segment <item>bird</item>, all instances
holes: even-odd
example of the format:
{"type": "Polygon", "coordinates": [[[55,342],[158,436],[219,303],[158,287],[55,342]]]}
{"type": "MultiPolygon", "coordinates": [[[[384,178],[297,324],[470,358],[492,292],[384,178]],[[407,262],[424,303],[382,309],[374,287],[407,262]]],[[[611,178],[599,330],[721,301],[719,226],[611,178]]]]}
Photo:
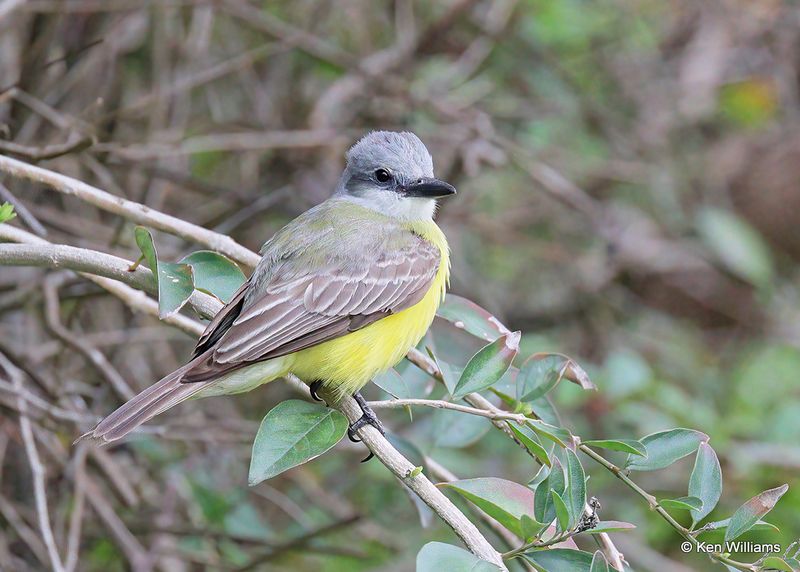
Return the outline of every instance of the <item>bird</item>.
{"type": "Polygon", "coordinates": [[[348,435],[355,441],[355,432],[368,423],[385,432],[381,424],[359,391],[377,375],[395,366],[426,335],[449,284],[450,254],[446,237],[434,220],[438,200],[457,194],[453,185],[434,177],[433,159],[422,141],[412,132],[374,131],[359,139],[346,154],[346,166],[331,197],[295,218],[263,244],[260,261],[251,275],[206,327],[187,363],[124,403],[81,437],[105,444],[121,439],[142,424],[185,400],[246,392],[290,373],[309,385],[311,396],[318,400],[317,392],[323,389],[336,400],[351,394],[361,407],[362,416],[348,427],[348,435]]]}

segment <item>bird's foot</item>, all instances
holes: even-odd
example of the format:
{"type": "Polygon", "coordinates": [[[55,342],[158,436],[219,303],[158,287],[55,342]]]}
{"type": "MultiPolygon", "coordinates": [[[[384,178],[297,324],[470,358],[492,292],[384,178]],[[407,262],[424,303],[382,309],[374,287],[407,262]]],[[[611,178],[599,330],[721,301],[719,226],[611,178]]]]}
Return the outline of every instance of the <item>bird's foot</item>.
{"type": "MultiPolygon", "coordinates": [[[[379,431],[384,436],[386,433],[385,429],[373,410],[369,407],[362,395],[357,391],[353,396],[362,411],[362,416],[348,427],[348,437],[353,443],[362,441],[357,436],[356,432],[366,425],[371,425],[379,431]]],[[[371,451],[369,456],[361,461],[362,463],[368,461],[374,456],[371,451]]]]}
{"type": "MultiPolygon", "coordinates": [[[[323,382],[322,380],[316,380],[309,385],[309,392],[312,398],[316,401],[321,401],[319,402],[325,401],[319,397],[317,393],[322,386],[323,382]]],[[[327,406],[327,401],[326,404],[327,406]]]]}

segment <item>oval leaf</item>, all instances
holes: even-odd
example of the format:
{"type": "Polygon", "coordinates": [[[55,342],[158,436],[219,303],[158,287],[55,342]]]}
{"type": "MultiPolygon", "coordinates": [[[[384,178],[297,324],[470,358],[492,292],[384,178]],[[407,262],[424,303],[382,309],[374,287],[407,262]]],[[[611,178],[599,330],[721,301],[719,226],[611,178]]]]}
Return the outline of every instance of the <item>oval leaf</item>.
{"type": "Polygon", "coordinates": [[[723,485],[720,463],[712,447],[707,443],[701,443],[698,449],[694,467],[690,477],[688,492],[689,496],[696,497],[702,501],[702,508],[691,513],[694,526],[711,512],[720,499],[723,485]]]}
{"type": "MultiPolygon", "coordinates": [[[[697,535],[705,537],[718,535],[720,532],[727,531],[731,518],[709,523],[697,530],[697,535]]],[[[752,526],[750,530],[761,532],[780,532],[779,528],[773,524],[760,520],[752,526]]]]}
{"type": "Polygon", "coordinates": [[[470,393],[480,391],[489,387],[498,381],[503,376],[510,366],[519,349],[520,332],[512,332],[497,339],[480,350],[470,359],[457,383],[452,395],[457,399],[470,393]]]}
{"type": "Polygon", "coordinates": [[[605,557],[601,551],[597,550],[593,555],[590,567],[590,572],[610,572],[609,566],[607,561],[605,557]]]}
{"type": "Polygon", "coordinates": [[[555,491],[551,489],[550,492],[559,528],[562,531],[567,531],[571,528],[570,523],[570,511],[561,496],[555,491]]]}
{"type": "Polygon", "coordinates": [[[464,549],[448,544],[437,542],[430,542],[423,546],[417,556],[416,563],[416,572],[440,572],[445,570],[456,572],[495,572],[501,569],[495,565],[481,559],[464,549]]]}
{"type": "Polygon", "coordinates": [[[523,534],[519,520],[522,515],[532,515],[534,508],[534,494],[532,490],[522,485],[500,478],[487,477],[483,478],[468,479],[443,483],[439,486],[453,489],[492,517],[513,533],[519,536],[523,534]]]}
{"type": "Polygon", "coordinates": [[[727,211],[715,209],[704,209],[698,217],[698,230],[708,246],[714,251],[724,265],[733,273],[757,286],[764,286],[771,280],[773,272],[773,263],[770,251],[762,236],[750,225],[742,219],[727,211]]]}
{"type": "Polygon", "coordinates": [[[177,313],[186,303],[194,290],[192,269],[187,265],[158,261],[157,266],[158,270],[159,312],[159,318],[164,319],[177,313]]]}
{"type": "Polygon", "coordinates": [[[550,492],[552,490],[562,496],[566,487],[566,482],[563,469],[561,464],[556,457],[553,462],[553,466],[546,478],[541,481],[537,486],[535,490],[534,501],[534,516],[537,521],[542,523],[549,524],[556,518],[556,512],[550,492]]]}
{"type": "Polygon", "coordinates": [[[475,303],[463,297],[448,293],[443,302],[438,309],[437,315],[451,323],[455,326],[487,341],[494,341],[499,337],[512,333],[496,317],[475,303]]]}
{"type": "Polygon", "coordinates": [[[573,528],[580,520],[583,514],[586,503],[586,489],[585,474],[581,464],[575,452],[570,449],[566,449],[566,475],[568,483],[565,491],[564,498],[569,511],[569,518],[570,528],[573,528]]]}
{"type": "Polygon", "coordinates": [[[619,521],[600,521],[594,527],[583,532],[583,534],[597,534],[611,532],[620,532],[632,530],[636,528],[636,526],[630,523],[619,521]]]}
{"type": "Polygon", "coordinates": [[[664,499],[659,501],[659,503],[662,507],[680,510],[699,511],[703,509],[703,503],[701,499],[691,496],[690,496],[673,499],[664,499]]]}
{"type": "Polygon", "coordinates": [[[520,526],[523,540],[526,542],[530,542],[537,538],[547,525],[537,522],[527,514],[523,514],[520,518],[520,526]]]}
{"type": "Polygon", "coordinates": [[[563,357],[555,354],[534,354],[525,361],[521,367],[517,380],[517,399],[524,402],[536,399],[543,396],[555,388],[564,377],[568,363],[563,357]]]}
{"type": "Polygon", "coordinates": [[[444,384],[450,394],[453,395],[455,390],[457,380],[451,365],[443,360],[439,360],[439,359],[431,348],[426,346],[426,350],[430,357],[434,362],[441,373],[444,384]]]}
{"type": "Polygon", "coordinates": [[[466,415],[456,411],[445,409],[438,409],[432,415],[431,429],[434,447],[460,448],[468,446],[476,442],[489,432],[492,426],[485,418],[473,415],[466,415]]]}
{"type": "Polygon", "coordinates": [[[527,450],[548,467],[553,466],[546,449],[541,444],[533,431],[526,427],[519,427],[515,422],[509,422],[508,426],[527,450]]]}
{"type": "Polygon", "coordinates": [[[654,433],[640,440],[647,450],[647,457],[629,456],[623,467],[630,470],[649,471],[665,468],[678,460],[691,454],[698,449],[699,443],[708,441],[709,437],[704,433],[694,430],[680,428],[654,433]]]}
{"type": "Polygon", "coordinates": [[[776,556],[770,556],[765,558],[761,564],[764,570],[777,570],[785,572],[795,572],[797,568],[792,567],[787,561],[780,557],[776,556]]]}
{"type": "Polygon", "coordinates": [[[195,288],[210,294],[225,302],[230,300],[246,279],[244,274],[235,263],[223,255],[212,251],[197,251],[182,259],[180,263],[190,265],[193,272],[195,288]]]}
{"type": "Polygon", "coordinates": [[[412,392],[403,377],[393,368],[375,376],[372,381],[385,392],[397,399],[406,399],[414,397],[412,392]]]}
{"type": "Polygon", "coordinates": [[[348,422],[345,416],[336,410],[299,400],[288,400],[277,405],[263,418],[253,444],[248,483],[252,486],[277,475],[288,469],[306,462],[322,454],[335,445],[346,434],[348,422]]]}
{"type": "Polygon", "coordinates": [[[147,263],[156,281],[158,289],[159,317],[164,319],[173,315],[179,311],[188,300],[194,289],[194,280],[192,270],[189,265],[164,262],[158,260],[157,253],[152,236],[148,229],[138,225],[134,230],[135,240],[147,263]]]}
{"type": "Polygon", "coordinates": [[[593,556],[587,552],[569,549],[556,548],[548,550],[530,551],[524,553],[524,558],[547,572],[591,572],[591,568],[593,556]]]}
{"type": "Polygon", "coordinates": [[[779,487],[767,490],[752,498],[741,506],[737,510],[731,518],[725,534],[725,542],[733,540],[745,532],[751,529],[758,521],[762,517],[771,511],[779,499],[785,494],[788,489],[788,485],[784,484],[779,487]]]}
{"type": "Polygon", "coordinates": [[[640,441],[624,439],[615,439],[611,440],[596,440],[584,441],[583,444],[593,447],[625,452],[636,456],[647,457],[647,451],[645,446],[640,441]]]}
{"type": "Polygon", "coordinates": [[[572,437],[568,430],[544,422],[539,420],[529,419],[526,424],[541,437],[546,438],[554,442],[563,448],[567,448],[572,442],[572,437]]]}

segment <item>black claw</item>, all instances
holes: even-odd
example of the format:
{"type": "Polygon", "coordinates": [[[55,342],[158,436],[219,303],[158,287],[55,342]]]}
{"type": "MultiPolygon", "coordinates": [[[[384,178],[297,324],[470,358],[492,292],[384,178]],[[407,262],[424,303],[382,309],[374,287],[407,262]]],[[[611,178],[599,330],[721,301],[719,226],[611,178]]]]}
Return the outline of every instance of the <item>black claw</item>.
{"type": "MultiPolygon", "coordinates": [[[[347,434],[349,439],[353,442],[359,442],[362,440],[357,437],[356,432],[365,425],[371,425],[377,429],[382,435],[386,434],[384,427],[371,408],[367,404],[361,394],[357,392],[353,396],[356,401],[359,405],[362,411],[362,415],[359,419],[349,426],[347,434]]],[[[368,457],[361,461],[362,463],[370,460],[374,455],[370,452],[368,457]]]]}
{"type": "Polygon", "coordinates": [[[317,391],[322,387],[323,381],[321,380],[316,380],[310,384],[309,389],[310,394],[312,398],[316,401],[323,401],[323,399],[318,396],[317,391]]]}

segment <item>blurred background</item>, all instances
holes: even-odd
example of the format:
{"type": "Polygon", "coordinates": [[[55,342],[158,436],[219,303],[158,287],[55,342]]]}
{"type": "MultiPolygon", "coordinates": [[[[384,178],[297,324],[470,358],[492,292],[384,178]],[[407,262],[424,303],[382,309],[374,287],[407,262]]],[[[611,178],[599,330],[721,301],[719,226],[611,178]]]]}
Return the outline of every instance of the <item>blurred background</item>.
{"type": "MultiPolygon", "coordinates": [[[[475,301],[524,334],[520,358],[537,351],[561,351],[581,362],[600,389],[595,394],[562,384],[552,397],[564,424],[585,438],[637,438],[660,429],[683,426],[707,432],[720,457],[725,478],[722,501],[711,517],[724,518],[758,491],[796,480],[800,461],[800,271],[800,79],[800,5],[776,0],[664,1],[654,0],[245,1],[169,0],[0,0],[0,154],[14,156],[230,235],[253,250],[291,218],[330,195],[349,145],[370,129],[413,129],[432,150],[438,175],[456,185],[459,195],[443,204],[438,218],[453,247],[452,291],[475,301]]],[[[80,500],[83,526],[75,545],[78,570],[162,569],[412,570],[417,551],[427,540],[457,541],[437,519],[423,529],[414,504],[379,462],[358,465],[364,449],[349,445],[251,489],[246,487],[250,445],[262,415],[293,391],[281,383],[251,394],[183,406],[160,419],[138,438],[104,451],[72,448],[73,439],[122,401],[108,383],[109,367],[132,388],[141,389],[184,362],[194,344],[189,336],[136,313],[85,279],[36,269],[0,268],[0,351],[26,374],[26,388],[45,404],[34,410],[56,541],[63,547],[80,500]],[[75,340],[108,358],[102,368],[75,347],[75,340]]],[[[479,418],[456,419],[415,410],[413,424],[400,412],[381,414],[392,429],[460,477],[497,476],[525,482],[537,472],[530,459],[479,418]]],[[[137,258],[131,224],[69,197],[7,177],[0,179],[0,200],[18,205],[14,225],[53,241],[137,258]]],[[[47,561],[36,520],[29,468],[19,434],[17,402],[6,381],[0,388],[0,569],[40,570],[47,561]]],[[[678,536],[610,476],[588,466],[603,518],[633,521],[639,529],[613,538],[635,569],[671,572],[711,568],[708,560],[680,553],[678,536]]],[[[782,533],[747,538],[787,544],[800,534],[800,488],[794,486],[768,518],[782,533]]],[[[636,477],[657,497],[685,495],[689,463],[636,477]]],[[[155,232],[160,257],[175,261],[198,246],[155,232]]],[[[406,363],[398,371],[419,378],[406,363]]],[[[368,398],[387,397],[372,386],[368,398]]]]}

